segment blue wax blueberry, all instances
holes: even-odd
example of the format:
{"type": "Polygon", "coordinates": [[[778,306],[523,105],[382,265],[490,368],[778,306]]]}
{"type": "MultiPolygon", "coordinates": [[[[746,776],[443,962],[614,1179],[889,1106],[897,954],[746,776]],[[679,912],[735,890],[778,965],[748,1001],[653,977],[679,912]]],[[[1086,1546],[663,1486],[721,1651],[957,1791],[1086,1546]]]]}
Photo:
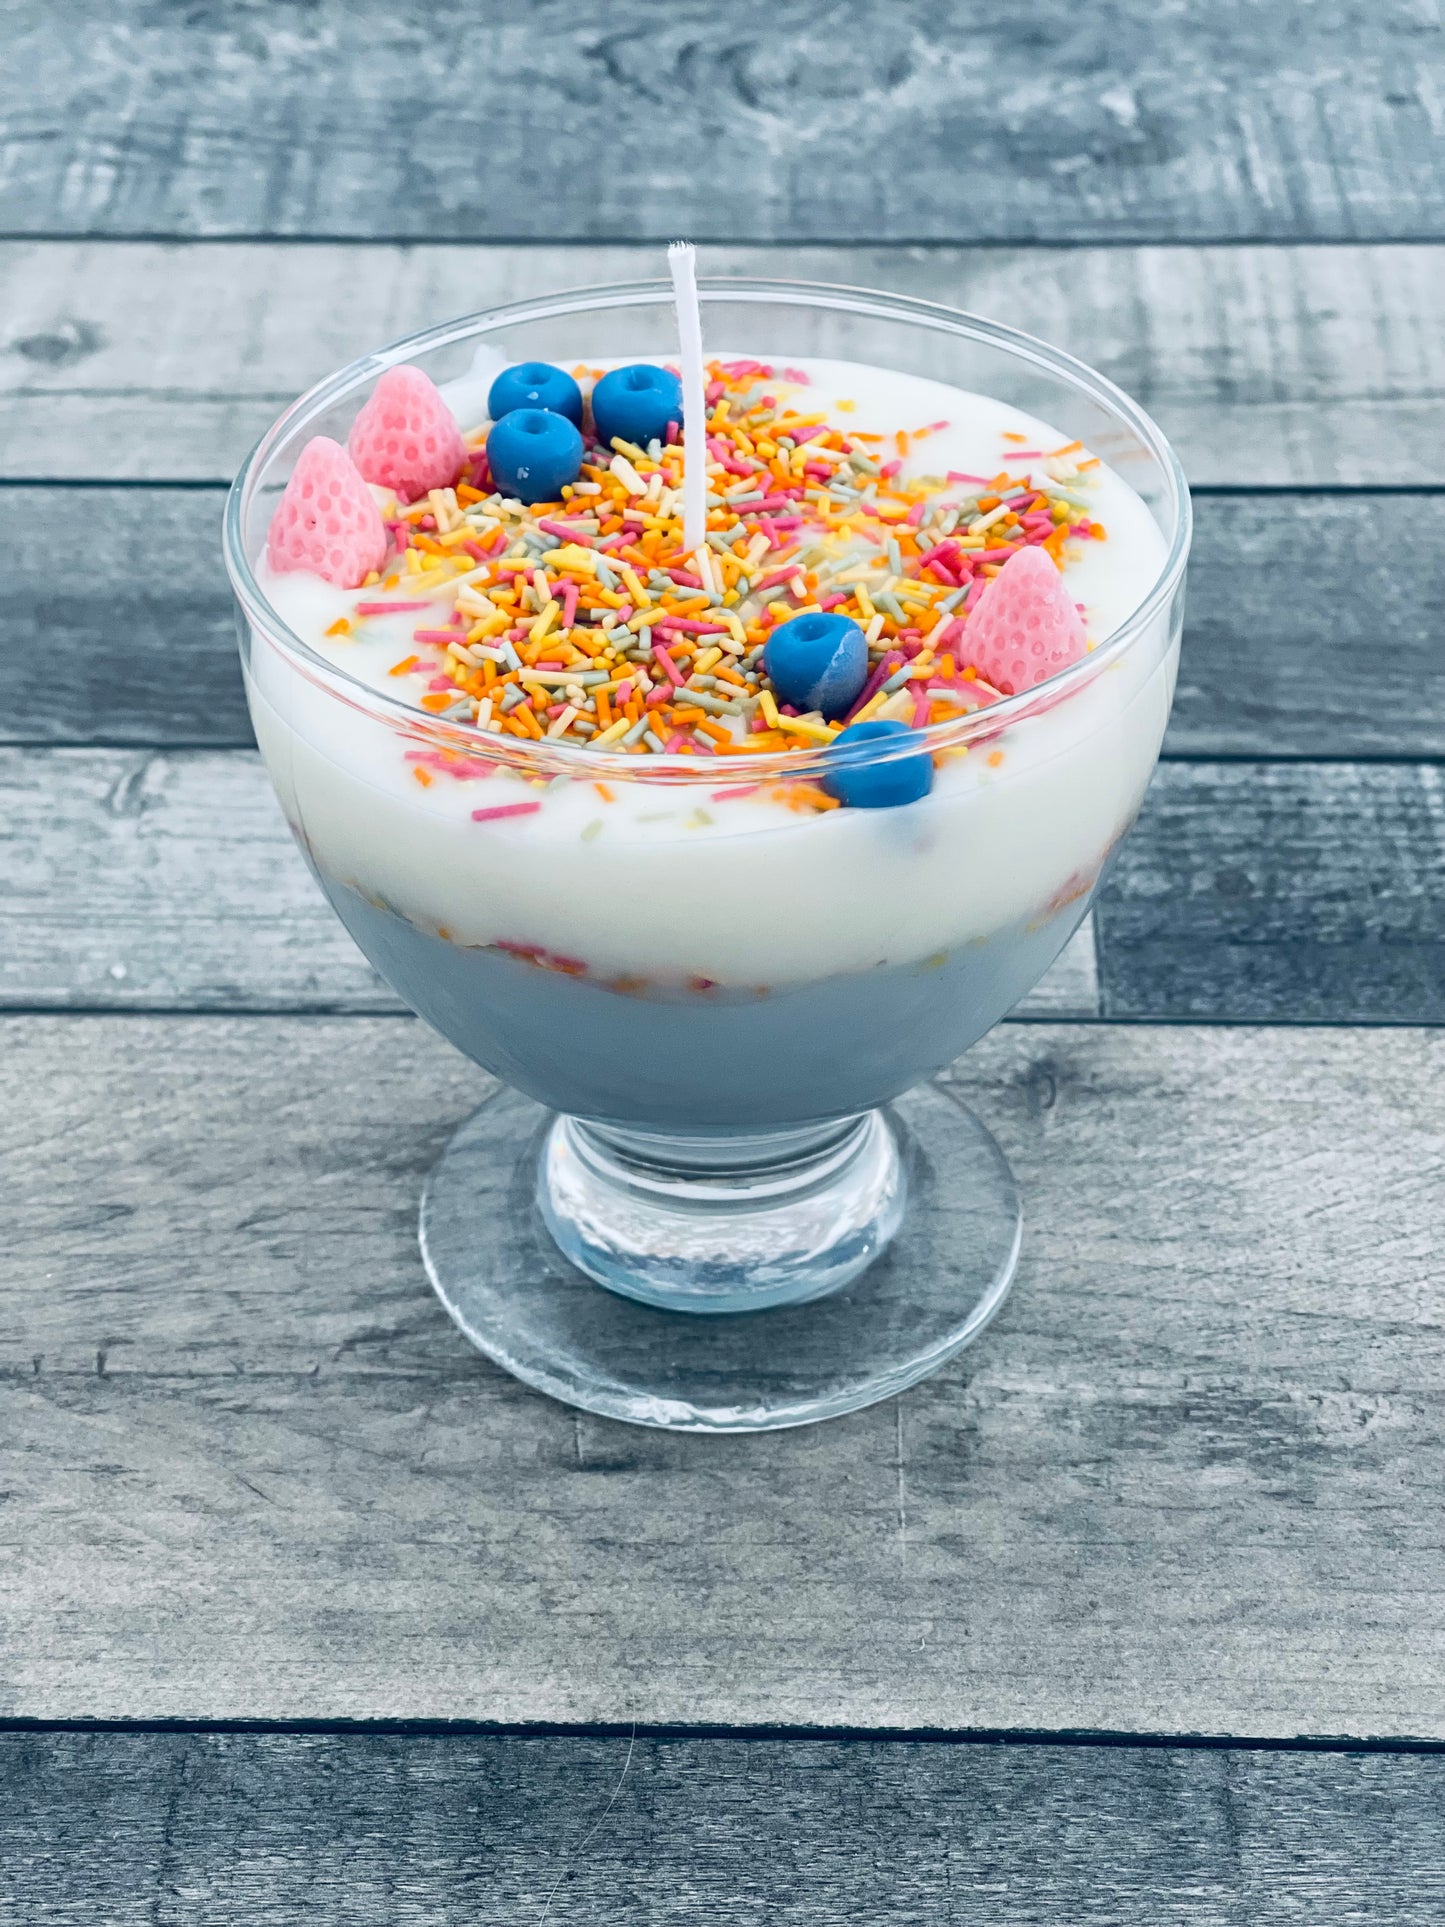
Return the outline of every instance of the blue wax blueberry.
{"type": "Polygon", "coordinates": [[[664,368],[648,364],[637,364],[612,370],[597,382],[591,394],[593,417],[599,441],[609,450],[615,436],[644,448],[652,438],[665,440],[668,423],[682,421],[682,395],[680,378],[664,368]]]}
{"type": "Polygon", "coordinates": [[[890,761],[869,761],[898,737],[917,734],[904,722],[880,719],[855,724],[836,736],[830,754],[834,765],[823,778],[823,788],[845,806],[868,809],[890,808],[918,801],[929,793],[933,778],[932,757],[923,749],[890,761]]]}
{"type": "Polygon", "coordinates": [[[845,715],[861,694],[869,674],[866,636],[858,624],[846,616],[827,613],[798,615],[778,626],[770,636],[763,653],[763,664],[778,699],[801,711],[820,710],[830,721],[845,715]]]}
{"type": "Polygon", "coordinates": [[[562,369],[544,362],[525,362],[507,368],[494,380],[489,392],[488,409],[493,422],[520,408],[541,409],[564,416],[580,429],[583,409],[581,390],[574,379],[562,369]]]}
{"type": "Polygon", "coordinates": [[[578,480],[584,446],[580,432],[565,416],[533,408],[513,410],[495,422],[487,438],[486,453],[494,485],[505,495],[514,496],[528,505],[558,499],[563,486],[578,480]]]}

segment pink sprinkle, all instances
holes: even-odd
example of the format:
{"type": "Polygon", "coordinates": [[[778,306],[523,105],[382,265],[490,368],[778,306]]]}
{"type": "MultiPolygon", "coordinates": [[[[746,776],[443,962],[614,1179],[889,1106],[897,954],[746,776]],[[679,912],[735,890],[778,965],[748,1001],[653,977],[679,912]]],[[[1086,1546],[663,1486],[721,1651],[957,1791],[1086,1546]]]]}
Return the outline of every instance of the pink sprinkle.
{"type": "MultiPolygon", "coordinates": [[[[678,616],[660,617],[654,627],[668,632],[675,631],[698,636],[730,633],[726,625],[678,616]]],[[[658,653],[655,646],[654,653],[658,653]]],[[[669,668],[673,667],[669,661],[669,668]]]]}
{"type": "Polygon", "coordinates": [[[654,643],[652,651],[654,658],[658,661],[674,687],[681,688],[686,680],[662,643],[654,643]]]}
{"type": "Polygon", "coordinates": [[[915,728],[922,727],[928,724],[930,701],[925,690],[916,688],[912,691],[913,701],[913,714],[912,721],[915,728]]]}
{"type": "Polygon", "coordinates": [[[678,750],[680,746],[690,741],[686,731],[678,730],[671,735],[665,742],[664,747],[666,753],[672,753],[678,750]]]}
{"type": "Polygon", "coordinates": [[[354,612],[357,616],[367,616],[411,612],[428,609],[432,606],[430,602],[425,600],[391,602],[377,601],[360,602],[355,605],[354,612]]]}
{"type": "Polygon", "coordinates": [[[961,634],[965,626],[964,618],[955,616],[934,632],[933,639],[935,651],[940,653],[961,634]]]}
{"type": "Polygon", "coordinates": [[[800,369],[784,367],[781,372],[784,380],[793,383],[806,386],[811,385],[811,378],[808,373],[800,369]]]}
{"type": "Polygon", "coordinates": [[[457,639],[458,632],[454,629],[441,630],[435,629],[415,629],[413,633],[413,640],[420,643],[446,646],[457,639]]]}
{"type": "Polygon", "coordinates": [[[825,432],[824,425],[815,425],[798,430],[792,436],[795,446],[801,446],[825,432]]]}
{"type": "Polygon", "coordinates": [[[745,784],[726,788],[711,793],[711,800],[718,802],[755,794],[760,786],[756,784],[745,784]]]}
{"type": "Polygon", "coordinates": [[[566,541],[586,547],[592,547],[591,537],[570,527],[567,523],[551,519],[539,519],[537,526],[544,531],[558,536],[566,541]]]}
{"type": "Polygon", "coordinates": [[[991,478],[955,471],[947,471],[946,480],[950,483],[955,483],[978,486],[986,486],[991,478]]]}
{"type": "Polygon", "coordinates": [[[767,514],[759,514],[757,519],[762,530],[768,537],[770,545],[775,548],[781,546],[781,542],[776,525],[767,514]]]}
{"type": "Polygon", "coordinates": [[[670,446],[678,444],[680,436],[679,425],[675,422],[669,421],[666,428],[666,443],[670,446]]]}
{"type": "Polygon", "coordinates": [[[682,586],[701,590],[703,585],[700,578],[695,574],[683,569],[669,566],[664,572],[675,582],[682,586]]]}
{"type": "Polygon", "coordinates": [[[475,541],[468,538],[460,545],[475,561],[486,561],[490,559],[489,552],[475,541]]]}
{"type": "Polygon", "coordinates": [[[495,821],[534,813],[540,810],[541,804],[537,800],[474,810],[471,814],[473,821],[480,822],[495,821]]]}
{"type": "Polygon", "coordinates": [[[706,404],[710,407],[714,406],[718,401],[722,399],[725,392],[725,384],[720,381],[713,381],[706,386],[705,393],[706,404]]]}
{"type": "Polygon", "coordinates": [[[456,686],[450,676],[442,674],[431,678],[426,685],[428,693],[453,690],[456,686]]]}
{"type": "Polygon", "coordinates": [[[848,713],[845,721],[850,722],[864,708],[895,669],[900,666],[901,658],[891,650],[876,667],[852,709],[848,713]]]}
{"type": "Polygon", "coordinates": [[[572,581],[567,581],[563,588],[563,602],[564,606],[563,623],[565,627],[570,628],[574,625],[580,591],[578,585],[572,581]]]}
{"type": "Polygon", "coordinates": [[[644,700],[644,708],[654,708],[669,700],[672,693],[671,688],[665,684],[652,689],[644,700]]]}
{"type": "Polygon", "coordinates": [[[845,602],[848,598],[844,591],[836,591],[825,596],[821,596],[817,599],[819,607],[825,611],[830,610],[845,602]]]}
{"type": "Polygon", "coordinates": [[[796,568],[784,568],[773,572],[754,585],[753,593],[757,594],[771,587],[778,586],[790,582],[797,573],[796,568]]]}
{"type": "Polygon", "coordinates": [[[630,700],[633,690],[633,683],[630,678],[619,684],[614,694],[613,700],[615,705],[619,710],[630,700]]]}
{"type": "Polygon", "coordinates": [[[880,476],[887,481],[894,478],[902,467],[902,458],[897,458],[880,468],[880,476]]]}

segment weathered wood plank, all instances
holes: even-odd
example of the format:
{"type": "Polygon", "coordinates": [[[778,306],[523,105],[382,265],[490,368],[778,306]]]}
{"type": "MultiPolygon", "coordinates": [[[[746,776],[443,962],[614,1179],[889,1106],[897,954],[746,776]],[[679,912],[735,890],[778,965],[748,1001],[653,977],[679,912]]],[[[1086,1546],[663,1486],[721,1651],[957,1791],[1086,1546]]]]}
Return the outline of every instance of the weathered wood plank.
{"type": "MultiPolygon", "coordinates": [[[[1445,496],[1348,495],[1197,497],[1184,654],[1166,755],[1445,757],[1445,653],[1439,646],[1438,592],[1445,575],[1445,496]]],[[[240,746],[252,742],[236,658],[232,603],[217,549],[221,496],[213,489],[93,488],[81,498],[88,566],[106,585],[103,649],[116,660],[116,674],[60,679],[56,666],[97,650],[96,610],[55,573],[50,543],[61,503],[54,488],[0,487],[0,516],[11,538],[4,610],[0,612],[0,742],[240,746]]]]}
{"type": "Polygon", "coordinates": [[[1445,757],[1445,650],[1441,644],[1440,604],[1445,575],[1445,496],[1348,495],[1195,497],[1196,529],[1188,579],[1185,644],[1165,755],[1300,757],[1445,757]]]}
{"type": "MultiPolygon", "coordinates": [[[[1092,932],[1079,938],[1019,1014],[1092,1015],[1107,1016],[1413,1022],[1445,1021],[1445,909],[1437,883],[1445,861],[1445,795],[1437,766],[1248,763],[1163,765],[1101,898],[1102,965],[1096,970],[1092,932]]],[[[0,749],[0,1007],[393,1011],[400,1006],[373,975],[325,903],[292,845],[254,752],[0,749]]]]}
{"type": "Polygon", "coordinates": [[[468,17],[465,32],[447,33],[419,6],[321,0],[280,28],[260,13],[156,10],[137,0],[70,7],[63,35],[41,3],[10,7],[0,224],[17,231],[468,237],[758,236],[774,240],[1349,237],[1445,234],[1445,203],[1431,142],[1439,135],[1438,30],[1431,12],[1393,0],[1372,9],[1367,35],[1350,7],[1309,5],[1158,8],[1130,0],[1096,11],[1043,0],[1005,34],[983,32],[972,11],[913,0],[854,0],[846,9],[794,1],[733,6],[724,20],[700,0],[680,0],[665,13],[630,0],[590,17],[557,0],[468,17]],[[577,166],[599,129],[607,129],[607,167],[577,166]],[[850,138],[831,140],[842,114],[850,138]]]}
{"type": "Polygon", "coordinates": [[[1445,1019],[1445,785],[1439,765],[1259,764],[1164,764],[1157,773],[1135,833],[1124,844],[1098,906],[1104,1014],[1119,1017],[1368,1022],[1439,1022],[1445,1019]]]}
{"type": "Polygon", "coordinates": [[[0,1285],[6,1559],[0,1563],[0,1711],[44,1717],[414,1717],[1445,1737],[1445,1596],[1441,1589],[1445,1389],[1439,1262],[1445,1038],[1430,1032],[1004,1025],[958,1067],[961,1087],[1001,1137],[1028,1200],[1020,1280],[1000,1321],[973,1352],[900,1402],[802,1432],[726,1440],[661,1435],[590,1421],[525,1391],[473,1356],[426,1291],[414,1242],[420,1176],[483,1082],[419,1025],[391,1020],[40,1018],[0,1023],[0,1171],[7,1250],[0,1285]]]}
{"type": "Polygon", "coordinates": [[[30,1927],[174,1927],[216,1919],[279,1927],[310,1917],[373,1927],[473,1927],[474,1922],[536,1924],[551,1902],[557,1919],[693,1925],[701,1919],[915,1923],[920,1927],[1003,1919],[1015,1927],[1108,1922],[1113,1927],[1281,1927],[1304,1920],[1384,1927],[1435,1927],[1445,1906],[1438,1837],[1445,1822],[1445,1762],[1439,1756],[858,1742],[219,1734],[49,1732],[0,1735],[0,1880],[30,1927]]]}
{"type": "MultiPolygon", "coordinates": [[[[1005,318],[1097,364],[1158,415],[1196,485],[1445,484],[1445,336],[1437,323],[1445,293],[1445,250],[1438,246],[1069,248],[1008,250],[716,247],[705,251],[706,272],[807,278],[889,288],[1005,318]]],[[[4,476],[227,480],[261,430],[297,392],[348,359],[408,330],[459,313],[558,288],[660,274],[658,247],[412,247],[12,243],[0,248],[0,444],[4,476]]]]}

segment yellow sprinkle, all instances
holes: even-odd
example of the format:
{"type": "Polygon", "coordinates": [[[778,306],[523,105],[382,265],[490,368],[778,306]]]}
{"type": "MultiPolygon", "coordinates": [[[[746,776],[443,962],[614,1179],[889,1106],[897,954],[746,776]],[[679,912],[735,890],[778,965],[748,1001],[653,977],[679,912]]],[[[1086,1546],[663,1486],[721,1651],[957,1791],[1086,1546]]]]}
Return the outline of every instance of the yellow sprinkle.
{"type": "Polygon", "coordinates": [[[635,606],[646,608],[652,606],[653,598],[643,586],[631,567],[625,566],[620,571],[621,578],[629,591],[635,606]]]}
{"type": "Polygon", "coordinates": [[[828,725],[821,718],[810,716],[783,718],[780,725],[790,733],[804,736],[822,744],[829,744],[837,733],[836,727],[828,725]]]}
{"type": "Polygon", "coordinates": [[[543,639],[551,629],[558,615],[559,605],[555,600],[549,599],[545,604],[542,612],[533,625],[530,634],[530,640],[535,643],[543,639]]]}
{"type": "Polygon", "coordinates": [[[772,692],[764,688],[760,693],[760,707],[769,728],[775,730],[781,728],[781,721],[772,692]]]}
{"type": "Polygon", "coordinates": [[[596,748],[606,746],[619,739],[632,726],[631,719],[624,717],[591,739],[591,747],[596,748]]]}
{"type": "Polygon", "coordinates": [[[555,569],[563,570],[574,569],[589,575],[595,575],[596,557],[593,552],[578,545],[565,545],[550,552],[547,559],[555,569]]]}

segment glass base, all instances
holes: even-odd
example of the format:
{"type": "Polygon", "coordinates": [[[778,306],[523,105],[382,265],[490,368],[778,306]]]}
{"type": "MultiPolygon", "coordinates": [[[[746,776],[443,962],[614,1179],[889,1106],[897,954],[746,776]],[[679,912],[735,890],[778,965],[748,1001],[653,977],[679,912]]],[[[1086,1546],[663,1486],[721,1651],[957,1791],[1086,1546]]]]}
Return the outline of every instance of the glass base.
{"type": "Polygon", "coordinates": [[[926,1377],[980,1333],[1004,1300],[1017,1263],[1022,1217],[1007,1161],[984,1126],[941,1084],[923,1084],[880,1112],[779,1139],[670,1140],[669,1162],[654,1162],[659,1141],[560,1119],[512,1090],[500,1089],[456,1133],[427,1181],[419,1229],[424,1264],[442,1303],[471,1342],[510,1373],[561,1401],[617,1420],[687,1431],[754,1431],[805,1424],[875,1403],[926,1377]]]}

